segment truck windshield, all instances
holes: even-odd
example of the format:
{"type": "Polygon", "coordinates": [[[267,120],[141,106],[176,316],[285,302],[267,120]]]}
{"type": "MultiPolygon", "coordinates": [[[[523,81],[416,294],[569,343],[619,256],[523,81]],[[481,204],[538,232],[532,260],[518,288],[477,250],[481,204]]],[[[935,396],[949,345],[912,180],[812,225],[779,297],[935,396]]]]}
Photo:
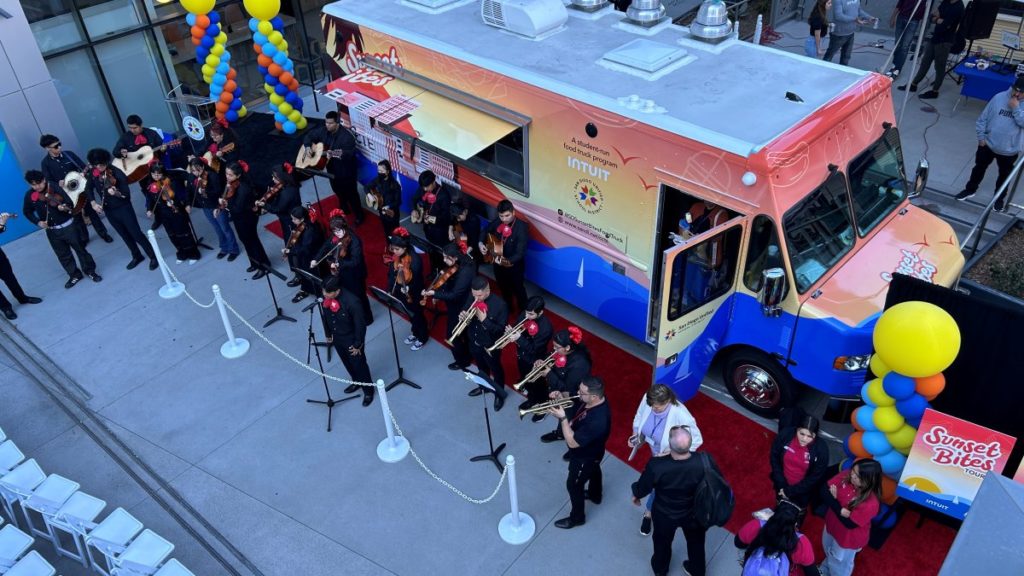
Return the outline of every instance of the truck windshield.
{"type": "Polygon", "coordinates": [[[854,216],[859,235],[863,236],[871,230],[898,206],[905,196],[904,176],[902,158],[897,131],[892,127],[887,133],[850,163],[848,172],[854,216]]]}
{"type": "Polygon", "coordinates": [[[802,294],[819,279],[851,249],[855,242],[855,237],[844,176],[839,172],[834,172],[821,186],[788,211],[783,220],[788,249],[798,291],[802,294]]]}

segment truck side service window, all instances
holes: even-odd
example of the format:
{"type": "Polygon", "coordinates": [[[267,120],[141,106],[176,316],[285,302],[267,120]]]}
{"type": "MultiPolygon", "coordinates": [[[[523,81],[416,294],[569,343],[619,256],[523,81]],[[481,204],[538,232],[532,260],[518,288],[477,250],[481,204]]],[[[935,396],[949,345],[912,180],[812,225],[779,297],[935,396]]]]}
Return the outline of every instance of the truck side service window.
{"type": "Polygon", "coordinates": [[[834,172],[821,186],[795,205],[784,216],[783,227],[797,289],[801,293],[805,292],[847,253],[854,245],[856,236],[853,227],[845,178],[841,172],[834,172]]]}
{"type": "Polygon", "coordinates": [[[732,287],[736,271],[742,230],[742,226],[733,226],[689,249],[676,254],[673,260],[667,318],[671,321],[723,295],[732,287]]]}
{"type": "MultiPolygon", "coordinates": [[[[761,288],[762,280],[762,272],[770,268],[784,268],[778,235],[773,221],[765,215],[758,215],[753,222],[743,276],[744,285],[753,292],[758,292],[761,288]]],[[[788,291],[788,282],[785,290],[788,291]]]]}

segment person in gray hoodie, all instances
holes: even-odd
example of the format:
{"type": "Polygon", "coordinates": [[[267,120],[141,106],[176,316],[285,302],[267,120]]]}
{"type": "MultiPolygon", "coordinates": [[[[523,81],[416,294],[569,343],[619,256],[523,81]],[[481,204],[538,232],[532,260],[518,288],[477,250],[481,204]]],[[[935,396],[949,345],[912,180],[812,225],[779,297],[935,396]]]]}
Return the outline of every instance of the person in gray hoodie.
{"type": "MultiPolygon", "coordinates": [[[[976,123],[977,138],[979,143],[976,154],[975,164],[964,190],[956,196],[957,200],[964,201],[975,195],[988,167],[995,159],[998,170],[996,190],[1002,185],[1009,175],[1018,157],[1024,137],[1024,110],[1021,106],[1021,102],[1024,98],[1024,77],[1018,77],[1011,88],[993,96],[980,115],[976,123]]],[[[996,211],[1004,211],[1004,193],[996,201],[994,207],[996,211]]]]}
{"type": "Polygon", "coordinates": [[[829,37],[829,45],[823,57],[825,61],[831,61],[836,52],[841,50],[840,64],[847,65],[850,61],[854,44],[854,36],[857,24],[865,24],[874,23],[879,20],[865,11],[860,7],[860,0],[833,0],[831,18],[834,28],[829,37]]]}

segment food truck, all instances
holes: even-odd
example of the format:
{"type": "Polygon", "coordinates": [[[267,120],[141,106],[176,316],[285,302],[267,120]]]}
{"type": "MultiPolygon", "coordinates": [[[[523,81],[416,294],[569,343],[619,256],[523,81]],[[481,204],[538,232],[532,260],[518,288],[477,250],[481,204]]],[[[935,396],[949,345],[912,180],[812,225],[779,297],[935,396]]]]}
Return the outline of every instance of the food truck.
{"type": "MultiPolygon", "coordinates": [[[[746,409],[774,416],[805,385],[837,397],[856,397],[865,380],[873,328],[893,273],[902,273],[949,287],[956,281],[964,262],[952,227],[912,203],[887,77],[739,40],[721,1],[707,0],[691,27],[679,26],[649,10],[614,11],[606,2],[557,0],[342,0],[325,6],[321,17],[332,79],[323,91],[347,117],[367,163],[385,159],[413,182],[420,171],[431,168],[450,188],[490,209],[507,198],[531,227],[526,267],[528,280],[649,346],[654,381],[671,386],[684,401],[696,393],[713,360],[720,359],[727,388],[746,409]]],[[[912,177],[919,191],[926,173],[923,164],[912,177]]]]}

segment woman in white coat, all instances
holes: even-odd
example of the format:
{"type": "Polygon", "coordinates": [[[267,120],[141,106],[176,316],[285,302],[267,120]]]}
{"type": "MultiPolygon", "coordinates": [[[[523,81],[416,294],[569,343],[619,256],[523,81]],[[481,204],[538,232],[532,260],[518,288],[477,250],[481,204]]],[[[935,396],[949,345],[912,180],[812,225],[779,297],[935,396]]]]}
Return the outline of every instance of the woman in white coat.
{"type": "MultiPolygon", "coordinates": [[[[672,428],[680,426],[687,427],[692,437],[691,451],[697,450],[702,444],[702,435],[693,416],[678,399],[672,389],[662,384],[655,384],[647,391],[638,408],[633,423],[633,434],[629,440],[630,447],[635,448],[645,442],[651,447],[652,455],[657,456],[667,454],[669,450],[669,436],[672,428]]],[[[650,535],[652,530],[651,509],[655,495],[653,491],[647,500],[640,531],[642,535],[650,535]]]]}

